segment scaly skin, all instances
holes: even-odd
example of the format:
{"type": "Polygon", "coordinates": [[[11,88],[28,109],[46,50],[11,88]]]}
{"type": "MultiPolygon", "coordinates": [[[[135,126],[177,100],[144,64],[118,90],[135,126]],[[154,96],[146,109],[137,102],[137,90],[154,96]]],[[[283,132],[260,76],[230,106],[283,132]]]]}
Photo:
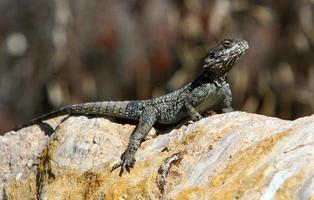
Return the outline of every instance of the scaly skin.
{"type": "Polygon", "coordinates": [[[34,119],[20,127],[20,128],[38,123],[44,120],[54,117],[64,115],[86,115],[93,114],[118,117],[138,121],[138,125],[135,131],[131,136],[126,150],[121,156],[121,161],[113,166],[112,170],[121,167],[119,175],[121,176],[125,170],[129,172],[135,163],[135,154],[141,143],[147,135],[150,130],[156,122],[163,124],[174,124],[186,118],[191,118],[194,122],[202,118],[201,113],[216,105],[220,105],[223,112],[229,112],[233,110],[231,105],[232,101],[232,96],[230,87],[226,80],[226,75],[248,49],[249,47],[247,42],[243,40],[239,40],[225,39],[216,47],[210,50],[207,57],[204,62],[203,71],[193,82],[178,90],[154,99],[129,101],[112,101],[84,103],[64,107],[60,109],[34,119]]]}

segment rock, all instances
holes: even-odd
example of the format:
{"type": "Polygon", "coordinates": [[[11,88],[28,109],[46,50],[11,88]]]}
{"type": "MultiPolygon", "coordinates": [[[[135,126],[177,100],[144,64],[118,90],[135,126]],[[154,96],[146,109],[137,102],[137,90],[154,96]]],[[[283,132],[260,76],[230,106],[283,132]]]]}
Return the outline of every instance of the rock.
{"type": "Polygon", "coordinates": [[[46,124],[37,125],[25,128],[17,132],[12,131],[0,137],[0,199],[81,199],[251,199],[314,199],[314,115],[298,119],[294,121],[287,121],[276,118],[241,112],[233,112],[226,114],[215,115],[203,119],[193,124],[178,126],[167,133],[156,136],[156,131],[152,130],[150,134],[151,139],[144,141],[136,155],[137,162],[130,174],[126,173],[120,178],[118,170],[110,172],[112,166],[118,162],[121,154],[127,146],[128,138],[136,126],[126,124],[124,125],[112,122],[104,118],[71,117],[60,124],[62,117],[49,120],[51,127],[46,124]]]}

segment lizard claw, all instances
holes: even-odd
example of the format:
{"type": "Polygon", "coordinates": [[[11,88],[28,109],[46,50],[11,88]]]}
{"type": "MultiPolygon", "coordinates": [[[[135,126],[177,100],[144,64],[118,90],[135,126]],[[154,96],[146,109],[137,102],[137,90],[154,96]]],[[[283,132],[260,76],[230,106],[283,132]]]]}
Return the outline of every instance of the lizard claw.
{"type": "Polygon", "coordinates": [[[130,169],[134,167],[135,161],[136,161],[134,157],[134,154],[126,151],[121,155],[121,160],[120,162],[115,164],[112,168],[111,172],[120,167],[121,167],[119,174],[120,178],[125,170],[126,171],[130,173],[130,169]]]}
{"type": "Polygon", "coordinates": [[[188,124],[194,124],[195,121],[191,120],[190,121],[189,119],[188,124]]]}
{"type": "Polygon", "coordinates": [[[112,172],[118,168],[122,165],[122,162],[121,162],[114,164],[111,170],[111,172],[112,172]]]}

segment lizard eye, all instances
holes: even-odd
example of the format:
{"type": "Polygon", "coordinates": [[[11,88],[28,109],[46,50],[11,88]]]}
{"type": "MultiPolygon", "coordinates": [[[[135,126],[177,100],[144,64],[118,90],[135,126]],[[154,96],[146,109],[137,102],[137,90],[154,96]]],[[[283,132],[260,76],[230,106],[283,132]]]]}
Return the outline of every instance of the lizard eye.
{"type": "Polygon", "coordinates": [[[226,39],[227,40],[223,40],[223,45],[225,48],[229,48],[231,46],[232,42],[232,40],[226,39]]]}
{"type": "Polygon", "coordinates": [[[209,58],[211,59],[215,58],[215,54],[212,50],[210,53],[209,51],[209,58]]]}

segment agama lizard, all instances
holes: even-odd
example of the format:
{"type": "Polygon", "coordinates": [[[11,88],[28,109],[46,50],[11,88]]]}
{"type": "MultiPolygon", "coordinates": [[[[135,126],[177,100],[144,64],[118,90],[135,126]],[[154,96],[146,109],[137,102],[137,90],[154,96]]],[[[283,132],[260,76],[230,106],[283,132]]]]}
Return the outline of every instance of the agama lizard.
{"type": "Polygon", "coordinates": [[[170,93],[153,99],[145,100],[121,101],[114,101],[94,102],[78,104],[63,107],[57,110],[41,116],[21,126],[20,128],[38,123],[44,120],[54,117],[64,115],[88,115],[92,114],[116,117],[139,121],[134,133],[130,137],[127,148],[121,156],[121,161],[113,166],[112,170],[121,167],[119,175],[121,176],[125,170],[129,172],[135,163],[135,154],[141,143],[147,135],[150,130],[156,122],[163,124],[174,124],[186,118],[191,118],[194,122],[202,118],[201,113],[216,105],[220,105],[223,113],[233,111],[232,104],[232,96],[230,87],[226,80],[226,74],[230,71],[233,66],[249,48],[248,42],[243,40],[225,39],[218,46],[210,50],[204,62],[202,73],[193,81],[182,88],[170,93]]]}

